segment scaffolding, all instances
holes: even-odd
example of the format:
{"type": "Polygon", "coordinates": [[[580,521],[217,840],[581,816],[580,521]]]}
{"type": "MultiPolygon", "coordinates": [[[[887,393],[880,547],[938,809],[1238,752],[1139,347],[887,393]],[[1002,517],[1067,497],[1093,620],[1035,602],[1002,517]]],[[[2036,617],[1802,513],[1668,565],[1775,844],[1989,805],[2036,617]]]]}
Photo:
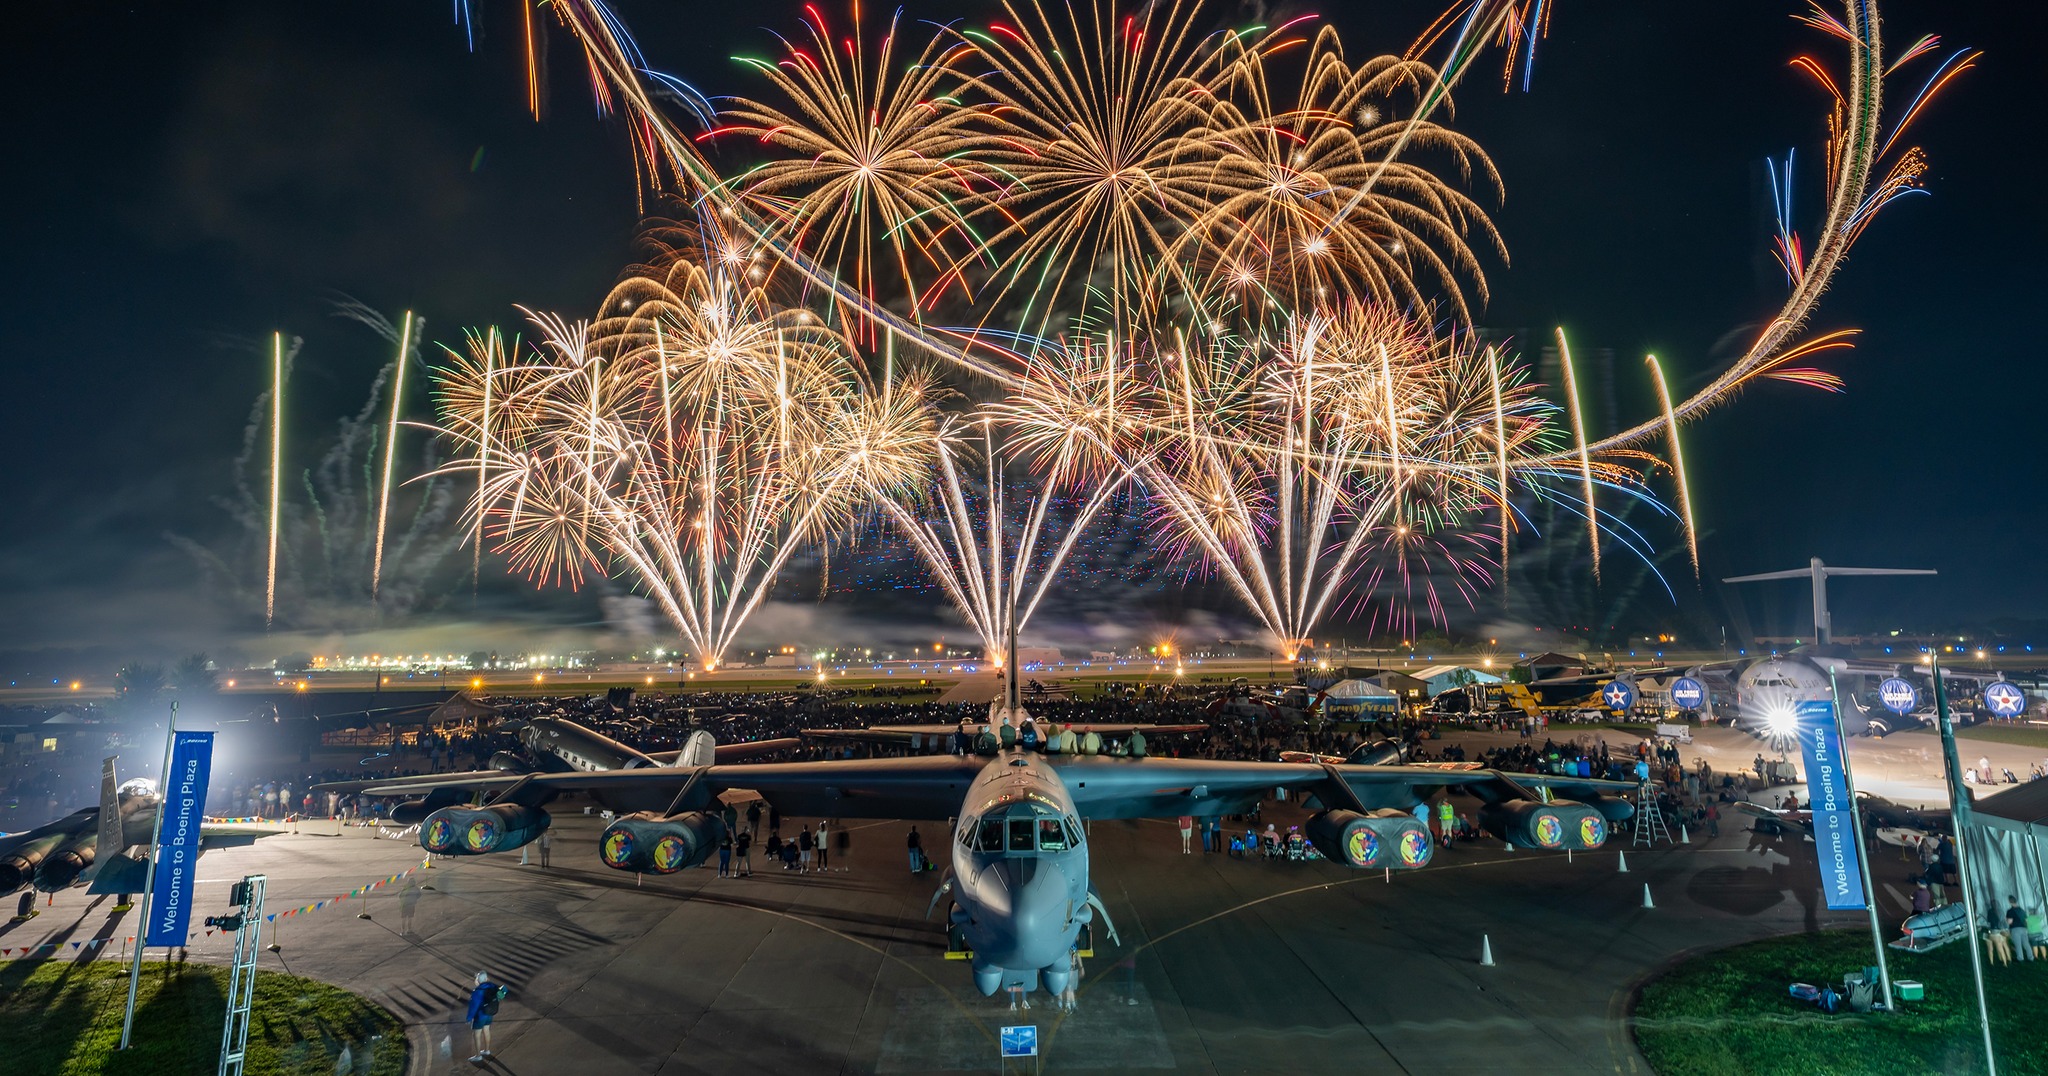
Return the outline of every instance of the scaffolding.
{"type": "Polygon", "coordinates": [[[260,934],[266,875],[245,876],[233,889],[230,901],[238,906],[220,925],[234,924],[235,944],[218,1072],[218,1076],[243,1076],[246,1056],[257,962],[261,952],[260,934]]]}

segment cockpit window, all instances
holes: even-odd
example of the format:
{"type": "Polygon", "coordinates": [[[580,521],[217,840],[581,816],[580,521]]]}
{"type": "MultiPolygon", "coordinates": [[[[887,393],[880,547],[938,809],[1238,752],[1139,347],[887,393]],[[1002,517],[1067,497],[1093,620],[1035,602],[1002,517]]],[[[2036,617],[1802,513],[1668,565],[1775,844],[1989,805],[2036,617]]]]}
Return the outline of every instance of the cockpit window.
{"type": "Polygon", "coordinates": [[[1015,852],[1026,852],[1035,850],[1033,820],[1027,817],[1009,819],[1009,850],[1015,852]]]}
{"type": "Polygon", "coordinates": [[[1060,820],[1055,818],[1041,818],[1038,824],[1038,848],[1043,851],[1065,851],[1069,846],[1068,838],[1060,820]]]}
{"type": "Polygon", "coordinates": [[[979,823],[977,839],[973,847],[977,851],[990,853],[1002,851],[1003,843],[1003,819],[985,819],[979,823]]]}

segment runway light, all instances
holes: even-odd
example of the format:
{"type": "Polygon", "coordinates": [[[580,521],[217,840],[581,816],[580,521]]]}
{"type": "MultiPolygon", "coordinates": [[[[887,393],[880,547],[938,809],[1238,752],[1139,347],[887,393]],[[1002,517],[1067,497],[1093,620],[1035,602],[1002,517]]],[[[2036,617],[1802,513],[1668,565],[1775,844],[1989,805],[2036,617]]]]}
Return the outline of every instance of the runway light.
{"type": "MultiPolygon", "coordinates": [[[[236,686],[236,680],[232,679],[226,680],[226,687],[233,688],[236,686]]],[[[74,690],[77,690],[77,685],[74,681],[74,690]]]]}
{"type": "MultiPolygon", "coordinates": [[[[73,681],[70,686],[71,691],[78,691],[81,687],[81,681],[73,681]]],[[[232,681],[229,685],[232,686],[232,681]]]]}

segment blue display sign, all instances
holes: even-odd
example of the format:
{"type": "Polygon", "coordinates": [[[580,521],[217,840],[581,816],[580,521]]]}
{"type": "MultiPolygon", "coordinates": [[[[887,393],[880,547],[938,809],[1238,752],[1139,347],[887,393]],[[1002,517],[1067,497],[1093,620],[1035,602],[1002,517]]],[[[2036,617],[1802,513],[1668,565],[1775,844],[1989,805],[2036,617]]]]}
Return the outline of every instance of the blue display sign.
{"type": "Polygon", "coordinates": [[[200,846],[204,807],[209,779],[214,732],[173,732],[174,741],[162,795],[159,845],[144,944],[151,946],[181,946],[186,944],[200,846]]]}
{"type": "Polygon", "coordinates": [[[1614,680],[1602,692],[1605,703],[1609,709],[1621,712],[1631,709],[1635,702],[1636,696],[1633,686],[1624,681],[1614,680]]]}
{"type": "Polygon", "coordinates": [[[1843,761],[1842,746],[1832,701],[1800,701],[1795,712],[1803,764],[1806,769],[1810,810],[1825,900],[1830,910],[1859,910],[1866,907],[1857,848],[1851,794],[1843,761]]]}
{"type": "Polygon", "coordinates": [[[1986,707],[1993,716],[2001,718],[2016,718],[2024,712],[2026,707],[2026,697],[2019,687],[2009,682],[1999,681],[1986,687],[1982,696],[1986,707]]]}
{"type": "Polygon", "coordinates": [[[1038,1055],[1038,1030],[1035,1024],[1034,1025],[1004,1026],[1000,1030],[1001,1057],[1030,1057],[1038,1055]]]}
{"type": "Polygon", "coordinates": [[[1879,697],[1882,704],[1896,714],[1903,716],[1909,714],[1919,707],[1919,697],[1917,689],[1913,684],[1901,678],[1893,677],[1883,681],[1879,688],[1879,697]]]}
{"type": "Polygon", "coordinates": [[[1698,680],[1688,677],[1682,677],[1673,681],[1670,686],[1670,694],[1673,704],[1681,710],[1694,711],[1703,709],[1706,699],[1706,692],[1703,684],[1698,680]]]}

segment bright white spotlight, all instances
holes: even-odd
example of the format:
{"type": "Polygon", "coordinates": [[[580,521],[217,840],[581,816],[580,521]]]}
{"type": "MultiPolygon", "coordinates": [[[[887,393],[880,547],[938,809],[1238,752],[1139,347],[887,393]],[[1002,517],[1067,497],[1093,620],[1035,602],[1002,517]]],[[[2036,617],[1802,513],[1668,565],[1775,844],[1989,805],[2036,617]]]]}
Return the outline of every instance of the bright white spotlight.
{"type": "Polygon", "coordinates": [[[1767,708],[1764,715],[1767,728],[1774,736],[1790,736],[1797,730],[1797,716],[1792,707],[1782,703],[1776,703],[1767,708]]]}

